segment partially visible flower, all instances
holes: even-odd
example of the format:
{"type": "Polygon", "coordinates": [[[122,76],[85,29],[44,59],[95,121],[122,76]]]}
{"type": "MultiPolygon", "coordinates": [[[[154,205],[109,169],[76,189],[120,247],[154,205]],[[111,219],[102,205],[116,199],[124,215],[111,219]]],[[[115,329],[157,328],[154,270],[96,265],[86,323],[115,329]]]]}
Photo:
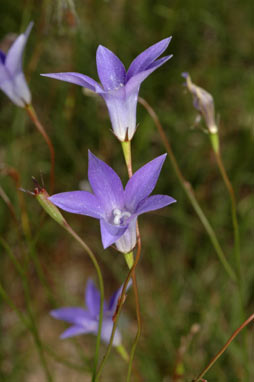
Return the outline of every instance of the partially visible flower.
{"type": "Polygon", "coordinates": [[[218,130],[217,123],[216,125],[215,118],[214,101],[212,95],[205,90],[198,86],[193,83],[189,74],[187,73],[183,73],[182,75],[186,80],[186,85],[188,90],[189,90],[193,97],[193,102],[194,106],[200,113],[203,117],[204,119],[209,132],[212,134],[216,134],[218,130]]]}
{"type": "Polygon", "coordinates": [[[101,235],[104,248],[108,247],[114,243],[120,252],[128,253],[136,246],[136,223],[137,217],[141,214],[167,206],[176,201],[172,197],[165,195],[155,195],[149,196],[153,190],[157,182],[166,154],[159,156],[142,167],[130,178],[124,190],[121,181],[119,177],[112,168],[95,156],[89,151],[88,177],[93,193],[85,191],[76,191],[60,193],[49,197],[49,200],[57,206],[66,211],[89,216],[100,220],[101,235]]]}
{"type": "MultiPolygon", "coordinates": [[[[64,331],[60,337],[63,339],[89,333],[97,335],[99,322],[100,304],[100,294],[92,280],[88,280],[85,292],[85,302],[87,309],[79,307],[67,307],[53,310],[50,312],[51,316],[57,319],[65,321],[73,325],[64,331]]],[[[109,302],[104,302],[102,327],[101,332],[101,337],[104,342],[109,343],[114,322],[113,321],[113,317],[117,307],[118,301],[122,292],[122,286],[110,298],[109,302]]],[[[119,346],[121,343],[121,336],[120,332],[117,328],[116,330],[113,342],[113,346],[119,346]]],[[[131,283],[128,283],[127,289],[130,287],[131,283]]]]}
{"type": "Polygon", "coordinates": [[[11,100],[14,104],[21,107],[25,107],[31,103],[31,94],[26,82],[26,80],[22,68],[22,62],[23,52],[28,38],[33,25],[32,21],[28,26],[24,34],[19,35],[10,48],[7,54],[6,54],[0,50],[0,88],[11,100]]]}
{"type": "Polygon", "coordinates": [[[96,56],[97,70],[101,84],[86,75],[74,72],[43,74],[45,76],[73,83],[89,89],[103,97],[107,105],[111,120],[113,131],[116,136],[120,141],[131,140],[136,130],[136,112],[139,89],[141,84],[151,73],[162,65],[172,57],[172,55],[157,59],[166,49],[171,41],[171,36],[151,46],[135,58],[131,64],[127,72],[123,64],[117,56],[111,51],[105,47],[100,45],[97,50],[96,56]]]}

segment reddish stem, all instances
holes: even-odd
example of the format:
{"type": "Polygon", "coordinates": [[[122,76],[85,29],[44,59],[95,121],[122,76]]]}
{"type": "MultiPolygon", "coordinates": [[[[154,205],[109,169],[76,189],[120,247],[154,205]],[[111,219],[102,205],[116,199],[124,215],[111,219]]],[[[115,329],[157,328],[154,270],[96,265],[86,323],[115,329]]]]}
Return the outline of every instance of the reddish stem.
{"type": "Polygon", "coordinates": [[[228,347],[230,344],[239,333],[252,321],[254,320],[254,313],[236,330],[235,331],[226,343],[222,348],[215,356],[210,362],[206,368],[201,372],[197,378],[193,380],[193,382],[197,382],[201,380],[202,380],[202,378],[213,365],[217,360],[224,352],[228,347]]]}
{"type": "Polygon", "coordinates": [[[50,176],[50,192],[53,193],[55,180],[55,153],[53,145],[50,139],[43,126],[39,120],[35,111],[32,105],[26,105],[26,110],[30,118],[35,125],[38,130],[43,137],[49,148],[50,152],[51,165],[50,176]]]}

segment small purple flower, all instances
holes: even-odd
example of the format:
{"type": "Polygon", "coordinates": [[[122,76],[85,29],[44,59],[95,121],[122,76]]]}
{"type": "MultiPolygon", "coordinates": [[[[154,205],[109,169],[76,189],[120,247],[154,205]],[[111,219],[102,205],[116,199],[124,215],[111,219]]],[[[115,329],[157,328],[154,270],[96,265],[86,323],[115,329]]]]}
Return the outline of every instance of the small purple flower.
{"type": "MultiPolygon", "coordinates": [[[[73,325],[63,332],[60,338],[64,339],[82,334],[86,334],[90,333],[96,335],[98,330],[100,307],[100,294],[92,280],[88,280],[85,292],[85,302],[87,309],[79,307],[66,307],[50,311],[51,316],[57,319],[65,321],[73,325]]],[[[113,326],[113,316],[116,310],[117,304],[122,292],[122,285],[111,297],[108,303],[104,302],[101,337],[104,342],[109,343],[113,326]]],[[[113,345],[118,347],[121,343],[121,335],[118,329],[116,329],[113,345]]],[[[130,287],[131,283],[130,281],[126,289],[130,287]]]]}
{"type": "Polygon", "coordinates": [[[31,94],[26,82],[26,80],[22,68],[22,60],[23,52],[28,38],[33,25],[32,21],[28,26],[24,34],[19,35],[10,48],[7,54],[1,51],[0,52],[0,88],[11,100],[14,104],[21,107],[25,107],[31,103],[31,94]]]}
{"type": "Polygon", "coordinates": [[[85,191],[77,191],[60,193],[49,197],[51,202],[62,209],[69,212],[85,215],[96,218],[100,220],[100,224],[103,247],[106,248],[115,243],[118,250],[124,253],[128,253],[136,246],[136,221],[138,216],[143,213],[159,209],[168,205],[176,201],[172,197],[165,195],[157,195],[149,196],[153,190],[157,182],[166,154],[159,156],[142,167],[130,178],[124,190],[122,183],[119,177],[112,168],[98,158],[89,151],[88,177],[93,193],[85,191]]]}
{"type": "Polygon", "coordinates": [[[89,89],[103,97],[107,105],[111,120],[113,131],[116,136],[120,141],[131,140],[136,130],[136,112],[139,89],[141,84],[151,73],[162,65],[172,57],[172,55],[166,56],[157,60],[157,59],[166,49],[171,41],[171,36],[153,45],[136,57],[131,64],[127,72],[123,64],[117,56],[111,51],[105,47],[100,45],[97,50],[96,56],[97,70],[101,84],[86,75],[74,72],[43,74],[45,76],[73,83],[89,89]]]}

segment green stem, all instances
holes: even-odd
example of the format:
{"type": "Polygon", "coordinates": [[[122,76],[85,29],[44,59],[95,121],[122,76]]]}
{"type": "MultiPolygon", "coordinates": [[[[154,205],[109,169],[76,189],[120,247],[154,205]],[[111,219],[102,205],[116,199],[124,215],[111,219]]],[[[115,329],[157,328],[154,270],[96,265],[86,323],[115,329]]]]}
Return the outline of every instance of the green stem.
{"type": "Polygon", "coordinates": [[[53,379],[49,371],[46,359],[44,353],[43,348],[36,324],[36,323],[31,306],[31,298],[29,290],[29,286],[27,280],[26,275],[23,269],[12,252],[8,245],[4,239],[0,238],[0,244],[5,248],[6,252],[13,264],[21,279],[22,285],[23,287],[27,310],[30,321],[29,329],[32,335],[37,348],[41,363],[44,369],[45,374],[48,382],[52,382],[53,379]]]}
{"type": "MultiPolygon", "coordinates": [[[[135,298],[136,309],[137,323],[137,331],[134,342],[132,346],[129,362],[127,377],[127,382],[129,382],[131,377],[132,366],[137,345],[139,339],[141,334],[141,319],[140,308],[137,283],[135,270],[132,275],[133,287],[135,298]]],[[[129,177],[130,179],[133,173],[132,166],[131,145],[131,141],[122,142],[122,147],[125,160],[129,177]]],[[[124,254],[129,270],[133,267],[133,253],[124,254]]],[[[141,248],[141,240],[139,230],[138,222],[137,221],[136,230],[140,248],[141,248]]]]}
{"type": "Polygon", "coordinates": [[[178,179],[191,203],[193,207],[204,227],[208,235],[218,257],[226,272],[231,279],[235,282],[237,281],[236,274],[227,260],[213,228],[212,227],[203,211],[200,206],[196,198],[193,190],[189,182],[186,181],[182,174],[168,140],[157,115],[147,101],[140,97],[139,96],[139,101],[144,107],[152,118],[157,128],[163,143],[165,147],[174,170],[178,179]]]}
{"type": "Polygon", "coordinates": [[[237,216],[236,200],[234,190],[225,169],[220,153],[220,151],[214,149],[215,158],[220,172],[224,182],[229,194],[231,202],[231,210],[232,220],[234,232],[234,249],[236,266],[238,274],[239,283],[241,286],[242,280],[241,262],[240,255],[240,241],[239,228],[237,216]]]}
{"type": "Polygon", "coordinates": [[[41,187],[34,178],[35,186],[35,191],[34,195],[43,208],[50,216],[54,220],[63,228],[78,242],[88,255],[93,263],[97,273],[99,283],[100,295],[100,309],[99,318],[98,333],[96,343],[92,381],[95,381],[96,375],[96,371],[98,362],[102,323],[103,319],[104,295],[104,289],[103,280],[100,268],[98,263],[94,254],[90,248],[70,226],[65,219],[59,210],[48,198],[48,194],[45,189],[41,187]]]}
{"type": "Polygon", "coordinates": [[[131,147],[131,141],[123,141],[122,143],[121,141],[123,153],[126,164],[127,169],[129,177],[129,179],[132,175],[132,164],[131,147]]]}
{"type": "Polygon", "coordinates": [[[131,352],[130,355],[128,370],[127,377],[126,381],[129,382],[131,377],[132,367],[135,353],[136,349],[141,333],[141,321],[140,310],[138,292],[136,277],[136,275],[137,274],[133,273],[132,278],[133,282],[133,286],[135,297],[136,306],[137,322],[138,323],[137,327],[137,331],[134,342],[132,346],[131,352]]]}
{"type": "Polygon", "coordinates": [[[234,339],[241,331],[243,328],[247,326],[250,322],[254,320],[254,314],[252,314],[239,328],[235,331],[226,343],[222,348],[215,356],[210,362],[206,368],[198,375],[198,377],[193,380],[193,382],[197,382],[201,380],[203,377],[214,364],[221,355],[223,354],[230,344],[234,339]]]}
{"type": "Polygon", "coordinates": [[[101,332],[103,317],[104,295],[104,287],[103,280],[100,268],[95,256],[91,249],[88,246],[71,227],[67,224],[66,223],[64,228],[65,228],[68,233],[77,241],[86,252],[89,256],[96,270],[98,276],[100,295],[100,307],[99,320],[98,333],[96,341],[96,345],[93,370],[92,378],[92,382],[96,382],[96,373],[99,356],[99,352],[101,336],[101,332]]]}
{"type": "MultiPolygon", "coordinates": [[[[241,263],[240,250],[240,240],[239,227],[238,223],[236,202],[235,193],[231,182],[230,181],[223,163],[219,147],[219,142],[216,146],[214,143],[214,134],[210,134],[210,138],[211,142],[214,152],[216,161],[221,175],[229,195],[231,203],[231,213],[233,226],[234,236],[234,251],[235,263],[237,275],[237,282],[239,293],[241,315],[243,319],[245,314],[243,283],[241,263]]],[[[246,360],[245,364],[247,376],[249,374],[249,370],[248,365],[249,361],[248,350],[248,339],[247,334],[244,336],[245,346],[245,356],[246,360]]],[[[217,133],[217,141],[220,141],[217,133]]]]}

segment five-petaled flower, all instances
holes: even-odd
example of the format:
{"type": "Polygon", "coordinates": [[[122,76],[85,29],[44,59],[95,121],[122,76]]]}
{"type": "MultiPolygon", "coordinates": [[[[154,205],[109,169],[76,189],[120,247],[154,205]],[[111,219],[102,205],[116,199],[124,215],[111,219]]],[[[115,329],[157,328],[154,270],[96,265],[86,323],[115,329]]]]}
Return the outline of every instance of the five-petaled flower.
{"type": "Polygon", "coordinates": [[[188,90],[189,90],[193,97],[193,104],[194,106],[204,118],[208,131],[212,134],[216,134],[218,130],[217,123],[216,125],[215,118],[214,101],[212,95],[202,88],[198,86],[193,83],[189,74],[187,73],[182,73],[182,75],[186,80],[186,86],[188,90]]]}
{"type": "MultiPolygon", "coordinates": [[[[96,335],[98,331],[100,307],[100,294],[92,280],[89,279],[86,286],[85,295],[85,302],[87,309],[79,307],[68,307],[52,310],[50,313],[54,318],[65,321],[73,325],[63,332],[61,336],[62,339],[79,335],[91,333],[96,335]]],[[[113,317],[117,307],[117,304],[122,292],[122,286],[113,294],[108,302],[104,301],[102,326],[101,333],[101,337],[104,342],[109,343],[114,322],[113,321],[113,317]]],[[[116,329],[113,342],[113,346],[119,346],[121,343],[121,335],[118,329],[116,329]]],[[[130,282],[127,287],[127,290],[131,284],[130,282]]]]}
{"type": "Polygon", "coordinates": [[[104,249],[115,243],[118,250],[123,253],[128,253],[136,246],[136,221],[138,216],[143,213],[159,209],[168,205],[176,201],[172,197],[165,195],[155,195],[149,196],[153,190],[157,182],[166,154],[160,156],[151,161],[136,171],[130,179],[124,189],[121,181],[119,177],[112,168],[98,158],[89,151],[88,177],[93,193],[83,191],[63,192],[49,197],[49,200],[57,206],[66,211],[89,216],[100,220],[101,235],[104,249]]]}
{"type": "Polygon", "coordinates": [[[26,80],[22,68],[22,58],[24,49],[31,30],[33,25],[32,21],[26,29],[25,33],[19,35],[10,48],[7,54],[1,51],[0,52],[0,88],[11,100],[14,104],[21,107],[25,107],[31,103],[31,94],[26,82],[26,80]]]}
{"type": "Polygon", "coordinates": [[[73,83],[89,89],[103,97],[108,108],[112,125],[113,131],[116,136],[120,141],[131,140],[136,130],[136,112],[139,89],[141,84],[151,73],[162,65],[172,57],[172,55],[157,59],[166,49],[171,41],[171,36],[153,45],[137,56],[131,64],[127,72],[123,64],[117,56],[111,51],[105,47],[100,45],[97,50],[96,59],[98,76],[102,84],[100,84],[88,76],[74,72],[58,73],[42,74],[45,76],[73,83]]]}

